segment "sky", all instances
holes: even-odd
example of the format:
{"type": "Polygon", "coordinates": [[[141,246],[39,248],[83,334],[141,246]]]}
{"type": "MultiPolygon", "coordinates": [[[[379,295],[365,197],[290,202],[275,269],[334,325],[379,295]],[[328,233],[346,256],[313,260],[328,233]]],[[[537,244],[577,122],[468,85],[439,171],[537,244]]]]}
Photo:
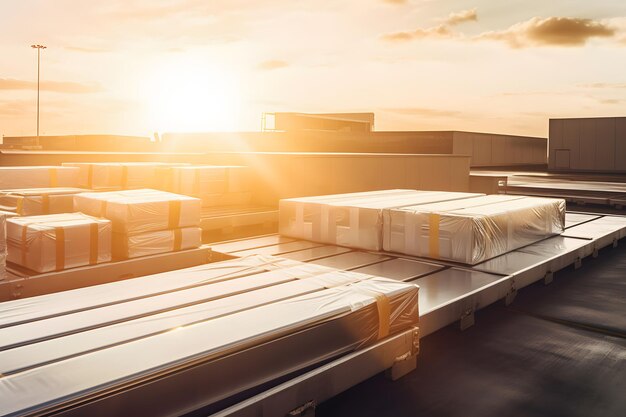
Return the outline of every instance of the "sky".
{"type": "Polygon", "coordinates": [[[538,136],[546,137],[549,117],[626,116],[626,0],[473,0],[51,0],[0,0],[0,134],[7,136],[36,134],[37,52],[30,44],[47,45],[41,53],[40,134],[120,134],[152,136],[153,132],[250,131],[261,129],[262,112],[376,112],[375,130],[462,130],[538,136]]]}

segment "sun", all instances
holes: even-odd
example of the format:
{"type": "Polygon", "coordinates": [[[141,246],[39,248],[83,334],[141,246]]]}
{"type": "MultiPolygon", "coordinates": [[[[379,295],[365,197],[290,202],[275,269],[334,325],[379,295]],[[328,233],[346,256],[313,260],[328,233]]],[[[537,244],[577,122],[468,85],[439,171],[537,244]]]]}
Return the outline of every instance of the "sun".
{"type": "Polygon", "coordinates": [[[148,121],[155,131],[167,132],[230,131],[235,130],[240,108],[240,92],[235,78],[226,70],[205,62],[191,61],[178,62],[161,65],[149,74],[144,80],[144,86],[142,94],[148,121]]]}

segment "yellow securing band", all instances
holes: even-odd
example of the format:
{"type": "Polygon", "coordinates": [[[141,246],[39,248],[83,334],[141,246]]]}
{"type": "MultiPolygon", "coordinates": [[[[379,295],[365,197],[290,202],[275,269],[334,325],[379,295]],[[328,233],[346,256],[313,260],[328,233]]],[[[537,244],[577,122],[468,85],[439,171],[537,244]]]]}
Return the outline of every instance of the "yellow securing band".
{"type": "Polygon", "coordinates": [[[55,227],[56,251],[56,270],[63,270],[65,265],[65,231],[63,227],[55,227]]]}
{"type": "Polygon", "coordinates": [[[429,219],[429,256],[433,258],[439,258],[439,230],[440,214],[430,214],[429,219]]]}
{"type": "Polygon", "coordinates": [[[49,194],[45,193],[44,192],[41,196],[42,200],[42,214],[49,214],[50,210],[50,203],[49,194]]]}
{"type": "Polygon", "coordinates": [[[98,242],[99,244],[98,235],[98,223],[90,223],[90,245],[89,260],[89,264],[92,265],[96,264],[98,260],[98,242]]]}
{"type": "Polygon", "coordinates": [[[378,340],[382,339],[388,336],[390,331],[390,317],[391,313],[390,309],[389,300],[384,294],[376,294],[375,296],[379,319],[379,325],[378,340]]]}
{"type": "Polygon", "coordinates": [[[50,186],[51,187],[57,187],[58,185],[58,179],[57,172],[57,168],[53,167],[51,167],[50,169],[49,167],[50,186]]]}
{"type": "Polygon", "coordinates": [[[24,267],[26,265],[27,257],[28,246],[27,241],[27,232],[29,225],[28,223],[23,225],[22,229],[21,238],[21,263],[24,267]]]}
{"type": "Polygon", "coordinates": [[[169,200],[169,212],[168,225],[168,229],[174,229],[179,227],[180,222],[181,204],[181,200],[169,200]]]}
{"type": "Polygon", "coordinates": [[[18,196],[17,199],[16,208],[16,212],[18,215],[22,215],[23,213],[23,203],[24,197],[22,196],[18,196]]]}
{"type": "Polygon", "coordinates": [[[87,181],[87,187],[91,189],[93,188],[93,166],[91,163],[89,166],[88,164],[87,181]]]}
{"type": "Polygon", "coordinates": [[[194,178],[192,191],[192,195],[198,197],[200,193],[200,170],[196,169],[194,174],[194,178]]]}
{"type": "Polygon", "coordinates": [[[182,229],[178,228],[174,230],[174,234],[173,251],[180,251],[182,247],[182,229]]]}
{"type": "Polygon", "coordinates": [[[100,213],[98,217],[106,217],[107,211],[107,205],[108,201],[106,200],[101,200],[101,202],[100,213]]]}

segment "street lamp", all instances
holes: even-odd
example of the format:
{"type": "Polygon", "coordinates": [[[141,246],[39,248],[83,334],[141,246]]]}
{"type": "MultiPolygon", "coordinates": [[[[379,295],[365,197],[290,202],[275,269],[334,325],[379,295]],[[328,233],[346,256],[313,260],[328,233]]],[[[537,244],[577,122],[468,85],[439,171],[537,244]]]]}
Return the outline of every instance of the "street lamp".
{"type": "Polygon", "coordinates": [[[42,49],[46,49],[46,46],[38,44],[34,44],[36,45],[31,45],[31,48],[37,49],[37,146],[39,146],[39,117],[40,97],[40,53],[42,49]]]}

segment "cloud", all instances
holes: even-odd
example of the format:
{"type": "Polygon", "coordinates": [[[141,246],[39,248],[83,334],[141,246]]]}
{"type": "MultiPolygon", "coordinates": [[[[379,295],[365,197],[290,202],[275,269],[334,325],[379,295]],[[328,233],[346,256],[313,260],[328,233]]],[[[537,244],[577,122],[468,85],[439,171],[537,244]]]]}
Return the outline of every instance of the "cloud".
{"type": "Polygon", "coordinates": [[[381,0],[385,3],[397,5],[401,5],[409,3],[408,2],[408,0],[381,0]]]}
{"type": "Polygon", "coordinates": [[[431,117],[450,117],[459,115],[460,111],[435,109],[430,108],[412,107],[407,107],[405,108],[387,108],[381,109],[384,111],[404,115],[418,116],[431,117]]]}
{"type": "Polygon", "coordinates": [[[450,27],[466,22],[479,20],[478,19],[476,8],[457,12],[450,13],[439,25],[427,28],[420,28],[410,31],[400,31],[382,35],[382,40],[393,42],[404,42],[413,40],[429,38],[436,39],[448,39],[461,36],[461,34],[454,32],[450,27]]]}
{"type": "MultiPolygon", "coordinates": [[[[43,91],[47,91],[65,93],[93,93],[102,91],[102,88],[96,84],[85,84],[74,82],[52,81],[42,81],[39,88],[43,91]]],[[[37,90],[37,81],[31,81],[7,78],[0,78],[0,90],[37,90]]]]}
{"type": "Polygon", "coordinates": [[[458,35],[447,26],[442,24],[434,27],[424,29],[420,28],[412,31],[403,31],[386,34],[382,36],[382,40],[393,42],[403,42],[426,38],[441,39],[450,39],[458,35]]]}
{"type": "Polygon", "coordinates": [[[590,19],[559,17],[553,17],[545,18],[535,17],[525,22],[518,23],[502,31],[485,32],[472,39],[477,40],[489,40],[502,41],[514,48],[522,48],[532,46],[583,46],[592,38],[611,38],[616,34],[616,30],[604,23],[590,19]]]}
{"type": "Polygon", "coordinates": [[[615,99],[598,99],[600,103],[605,104],[617,104],[621,103],[621,100],[615,99]]]}
{"type": "Polygon", "coordinates": [[[449,14],[447,18],[443,20],[443,24],[447,25],[452,26],[467,22],[474,21],[478,20],[477,10],[475,9],[471,9],[458,12],[453,12],[449,14]]]}
{"type": "Polygon", "coordinates": [[[273,70],[288,67],[289,63],[285,61],[281,60],[267,60],[262,62],[257,65],[257,68],[261,70],[273,70]]]}
{"type": "Polygon", "coordinates": [[[583,88],[605,89],[626,89],[626,83],[593,83],[589,84],[581,84],[577,86],[583,88]]]}

